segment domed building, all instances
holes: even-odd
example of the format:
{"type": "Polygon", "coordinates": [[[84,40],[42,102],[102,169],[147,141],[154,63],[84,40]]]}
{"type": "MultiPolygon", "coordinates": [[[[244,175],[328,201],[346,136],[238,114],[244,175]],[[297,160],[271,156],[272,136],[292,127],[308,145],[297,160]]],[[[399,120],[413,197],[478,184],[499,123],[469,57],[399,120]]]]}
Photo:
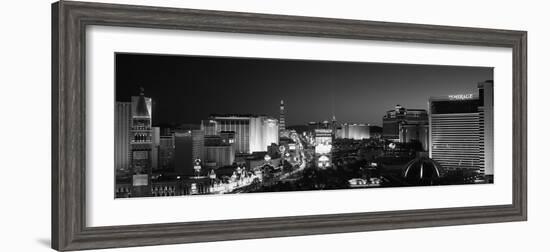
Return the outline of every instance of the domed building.
{"type": "Polygon", "coordinates": [[[416,158],[407,163],[403,170],[403,177],[409,185],[434,185],[439,183],[442,168],[437,162],[431,159],[424,153],[419,153],[416,158]]]}

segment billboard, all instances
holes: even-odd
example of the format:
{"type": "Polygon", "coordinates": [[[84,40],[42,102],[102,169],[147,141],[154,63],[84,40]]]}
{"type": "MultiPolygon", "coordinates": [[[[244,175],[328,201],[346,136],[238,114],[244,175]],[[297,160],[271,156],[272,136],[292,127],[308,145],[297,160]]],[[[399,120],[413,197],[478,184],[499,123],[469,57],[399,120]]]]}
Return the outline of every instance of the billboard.
{"type": "Polygon", "coordinates": [[[133,183],[133,186],[147,186],[148,184],[148,175],[146,174],[136,174],[138,175],[133,175],[132,179],[133,183]]]}

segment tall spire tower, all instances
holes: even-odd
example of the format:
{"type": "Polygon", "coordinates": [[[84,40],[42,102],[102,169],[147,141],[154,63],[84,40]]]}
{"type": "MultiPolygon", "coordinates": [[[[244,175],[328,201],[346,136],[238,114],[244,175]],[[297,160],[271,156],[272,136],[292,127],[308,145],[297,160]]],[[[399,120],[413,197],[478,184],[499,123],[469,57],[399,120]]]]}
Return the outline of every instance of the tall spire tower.
{"type": "Polygon", "coordinates": [[[331,96],[332,100],[331,106],[332,116],[332,123],[335,124],[336,122],[335,107],[334,91],[333,93],[332,91],[332,98],[331,96]]]}
{"type": "Polygon", "coordinates": [[[332,90],[331,95],[332,100],[331,98],[332,104],[331,102],[332,117],[331,124],[332,134],[333,138],[336,138],[337,126],[338,128],[335,112],[335,103],[334,92],[334,88],[332,85],[331,87],[332,90]]]}
{"type": "Polygon", "coordinates": [[[284,100],[281,100],[280,103],[280,110],[279,127],[279,137],[281,137],[286,129],[285,117],[285,113],[284,100]]]}

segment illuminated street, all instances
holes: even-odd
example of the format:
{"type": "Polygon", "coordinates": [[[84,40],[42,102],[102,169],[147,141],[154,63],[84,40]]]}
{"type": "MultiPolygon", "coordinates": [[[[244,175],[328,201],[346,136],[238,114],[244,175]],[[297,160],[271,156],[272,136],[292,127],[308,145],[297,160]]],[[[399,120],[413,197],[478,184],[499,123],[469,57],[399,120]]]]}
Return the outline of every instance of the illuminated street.
{"type": "Polygon", "coordinates": [[[371,189],[385,187],[448,185],[493,183],[493,93],[492,68],[464,68],[449,66],[419,66],[415,65],[222,57],[153,55],[121,53],[116,55],[115,152],[115,198],[182,196],[191,195],[346,189],[371,189]],[[442,72],[453,71],[452,81],[442,72]],[[434,81],[426,82],[425,76],[433,77],[434,81]]]}

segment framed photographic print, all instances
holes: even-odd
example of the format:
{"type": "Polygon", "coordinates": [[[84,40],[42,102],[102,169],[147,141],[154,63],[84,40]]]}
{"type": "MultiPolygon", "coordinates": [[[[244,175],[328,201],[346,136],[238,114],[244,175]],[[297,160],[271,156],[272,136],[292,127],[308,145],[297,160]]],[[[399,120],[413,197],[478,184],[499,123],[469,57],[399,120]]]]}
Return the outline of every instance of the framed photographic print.
{"type": "Polygon", "coordinates": [[[52,5],[52,154],[52,248],[59,250],[72,250],[334,233],[527,220],[527,128],[526,31],[517,31],[273,15],[62,1],[52,5]]]}

